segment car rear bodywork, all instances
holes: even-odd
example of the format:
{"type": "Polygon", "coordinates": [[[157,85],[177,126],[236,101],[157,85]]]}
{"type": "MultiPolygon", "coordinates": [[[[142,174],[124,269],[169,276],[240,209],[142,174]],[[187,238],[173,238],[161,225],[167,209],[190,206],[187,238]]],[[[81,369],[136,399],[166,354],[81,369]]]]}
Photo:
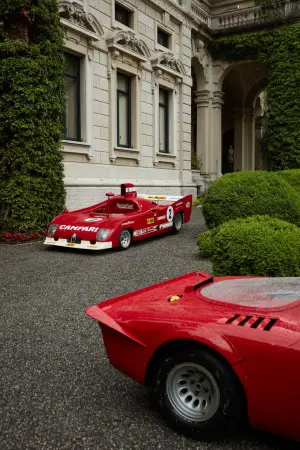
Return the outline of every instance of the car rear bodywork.
{"type": "Polygon", "coordinates": [[[86,309],[87,315],[98,321],[102,331],[104,343],[110,363],[120,371],[140,383],[146,384],[148,371],[154,358],[163,348],[167,352],[168,346],[181,342],[205,346],[228,362],[238,377],[243,387],[247,399],[249,420],[254,427],[277,432],[273,428],[278,428],[280,434],[299,439],[300,435],[295,426],[296,407],[300,400],[298,385],[300,374],[299,344],[300,292],[299,279],[286,279],[291,284],[280,290],[276,285],[272,292],[271,284],[258,277],[213,277],[203,272],[193,272],[98,304],[86,309]],[[282,407],[287,409],[285,419],[275,412],[279,397],[273,395],[281,381],[286,379],[285,390],[280,400],[282,407]],[[262,373],[263,384],[260,382],[259,373],[262,373]]]}

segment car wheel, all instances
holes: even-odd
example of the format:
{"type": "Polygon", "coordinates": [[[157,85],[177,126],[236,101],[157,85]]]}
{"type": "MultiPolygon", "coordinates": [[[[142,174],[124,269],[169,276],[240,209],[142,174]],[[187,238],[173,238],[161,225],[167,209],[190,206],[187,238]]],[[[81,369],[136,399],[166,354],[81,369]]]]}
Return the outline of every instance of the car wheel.
{"type": "Polygon", "coordinates": [[[130,246],[132,238],[131,234],[129,230],[125,229],[126,230],[122,230],[119,237],[119,247],[121,250],[125,250],[130,246]]]}
{"type": "Polygon", "coordinates": [[[186,349],[165,356],[160,361],[159,368],[156,373],[154,390],[155,398],[163,417],[174,430],[192,438],[207,441],[217,440],[231,434],[235,429],[243,416],[244,406],[244,395],[236,376],[231,369],[217,357],[213,356],[208,350],[186,349]]]}
{"type": "Polygon", "coordinates": [[[181,230],[183,222],[183,217],[182,213],[177,213],[174,219],[173,224],[173,231],[175,232],[179,232],[181,230]]]}

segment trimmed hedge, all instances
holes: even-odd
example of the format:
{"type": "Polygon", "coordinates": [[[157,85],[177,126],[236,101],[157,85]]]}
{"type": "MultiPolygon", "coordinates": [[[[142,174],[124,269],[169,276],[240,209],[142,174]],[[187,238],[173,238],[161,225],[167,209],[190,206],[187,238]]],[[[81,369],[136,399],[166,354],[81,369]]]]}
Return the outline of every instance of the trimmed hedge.
{"type": "Polygon", "coordinates": [[[207,227],[212,229],[229,220],[256,215],[266,215],[278,218],[295,224],[300,225],[300,198],[295,190],[280,176],[276,173],[263,171],[246,171],[227,174],[212,183],[203,202],[203,212],[207,227]]]}
{"type": "Polygon", "coordinates": [[[197,244],[199,252],[200,255],[204,257],[208,257],[211,255],[212,237],[212,231],[206,231],[200,233],[197,238],[197,244]]]}
{"type": "Polygon", "coordinates": [[[62,125],[65,108],[65,83],[64,79],[65,63],[63,48],[63,33],[58,10],[58,0],[42,0],[38,1],[28,0],[0,0],[0,179],[0,230],[30,234],[31,231],[42,232],[47,228],[50,221],[64,209],[65,199],[63,156],[61,151],[62,125]]]}
{"type": "Polygon", "coordinates": [[[213,272],[215,276],[219,276],[244,275],[277,277],[296,276],[300,276],[300,229],[291,223],[267,216],[253,216],[245,219],[240,219],[229,221],[221,226],[215,234],[212,243],[212,256],[213,272]]]}
{"type": "Polygon", "coordinates": [[[293,169],[289,170],[285,170],[278,172],[277,173],[285,179],[296,191],[300,193],[300,169],[293,169]]]}

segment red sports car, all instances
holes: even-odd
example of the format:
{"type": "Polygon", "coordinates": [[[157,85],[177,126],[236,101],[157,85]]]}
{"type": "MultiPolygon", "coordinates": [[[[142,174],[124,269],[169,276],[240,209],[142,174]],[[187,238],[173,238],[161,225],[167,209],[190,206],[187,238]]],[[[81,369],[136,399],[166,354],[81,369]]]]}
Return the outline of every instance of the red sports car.
{"type": "Polygon", "coordinates": [[[86,309],[87,315],[98,321],[101,327],[107,354],[112,365],[120,371],[138,382],[153,388],[155,398],[163,416],[177,431],[201,440],[213,440],[229,435],[239,424],[247,422],[253,427],[300,440],[299,414],[300,396],[299,382],[300,378],[300,278],[218,277],[214,278],[207,274],[194,272],[97,304],[86,309]]]}
{"type": "Polygon", "coordinates": [[[108,199],[98,204],[82,209],[70,212],[66,210],[51,221],[44,244],[49,245],[78,248],[79,249],[102,250],[114,247],[118,247],[123,250],[127,249],[133,241],[137,241],[149,237],[165,233],[171,230],[179,232],[183,224],[190,221],[192,206],[192,195],[181,196],[149,195],[138,195],[132,183],[121,184],[121,195],[107,194],[108,199]]]}

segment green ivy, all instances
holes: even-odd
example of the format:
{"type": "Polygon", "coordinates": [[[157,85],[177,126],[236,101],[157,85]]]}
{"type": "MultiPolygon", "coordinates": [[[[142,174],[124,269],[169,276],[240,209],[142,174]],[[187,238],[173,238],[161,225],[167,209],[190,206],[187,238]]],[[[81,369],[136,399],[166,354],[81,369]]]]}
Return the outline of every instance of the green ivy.
{"type": "Polygon", "coordinates": [[[300,25],[286,25],[271,29],[266,29],[249,33],[236,34],[229,36],[217,38],[211,45],[211,50],[214,58],[226,60],[233,62],[244,60],[259,60],[265,64],[269,72],[267,91],[268,110],[266,131],[262,143],[262,148],[266,153],[269,170],[276,170],[300,168],[300,25]]]}
{"type": "Polygon", "coordinates": [[[65,203],[65,189],[63,179],[63,158],[61,150],[62,125],[65,103],[65,91],[64,76],[65,62],[63,52],[63,35],[58,12],[58,4],[56,0],[1,0],[0,9],[0,139],[0,229],[20,232],[41,231],[47,227],[52,218],[63,210],[65,203]]]}

